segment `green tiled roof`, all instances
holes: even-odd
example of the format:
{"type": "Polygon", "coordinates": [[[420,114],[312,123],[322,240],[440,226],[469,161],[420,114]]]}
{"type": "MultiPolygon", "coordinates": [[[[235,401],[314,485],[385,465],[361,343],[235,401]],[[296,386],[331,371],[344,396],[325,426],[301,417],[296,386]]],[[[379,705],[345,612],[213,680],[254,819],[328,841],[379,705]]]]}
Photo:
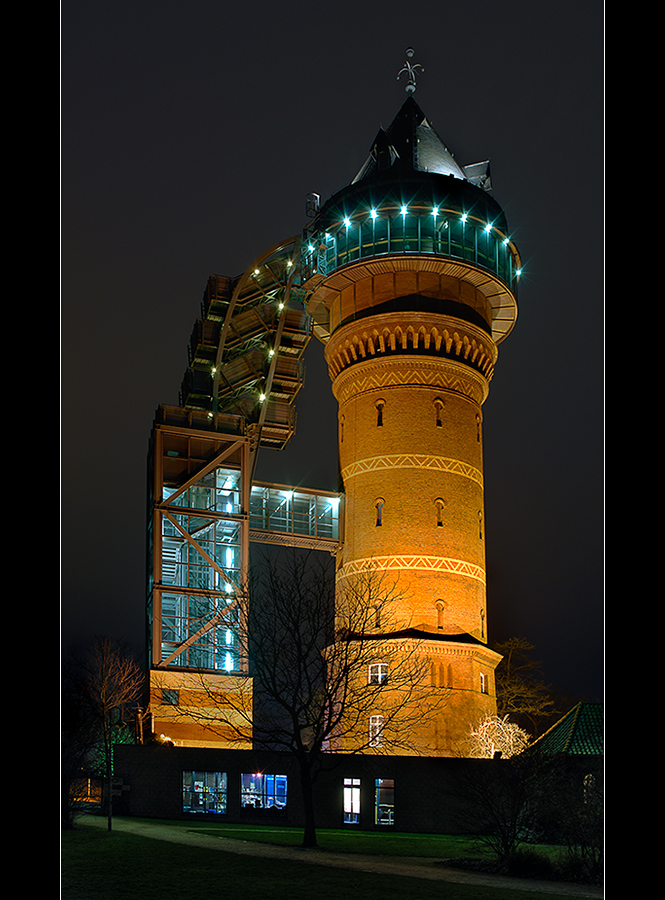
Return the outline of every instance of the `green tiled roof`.
{"type": "Polygon", "coordinates": [[[604,730],[603,707],[602,703],[579,703],[538,739],[534,743],[530,749],[536,752],[550,754],[583,755],[602,755],[604,751],[604,730]]]}

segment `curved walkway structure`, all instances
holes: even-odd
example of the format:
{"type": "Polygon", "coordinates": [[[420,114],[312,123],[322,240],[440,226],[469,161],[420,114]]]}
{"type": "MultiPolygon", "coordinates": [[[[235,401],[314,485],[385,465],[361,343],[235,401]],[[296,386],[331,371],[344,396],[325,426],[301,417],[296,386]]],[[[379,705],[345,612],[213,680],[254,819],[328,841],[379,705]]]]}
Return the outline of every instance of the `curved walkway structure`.
{"type": "MultiPolygon", "coordinates": [[[[113,818],[113,829],[147,838],[249,856],[349,869],[370,873],[394,875],[453,883],[502,888],[581,898],[604,898],[604,889],[600,887],[578,885],[561,882],[551,882],[522,879],[457,870],[439,865],[434,858],[402,858],[328,852],[324,850],[282,846],[231,839],[198,833],[181,826],[171,826],[139,819],[113,818]]],[[[108,827],[106,817],[84,816],[78,820],[83,825],[104,828],[108,827]]]]}

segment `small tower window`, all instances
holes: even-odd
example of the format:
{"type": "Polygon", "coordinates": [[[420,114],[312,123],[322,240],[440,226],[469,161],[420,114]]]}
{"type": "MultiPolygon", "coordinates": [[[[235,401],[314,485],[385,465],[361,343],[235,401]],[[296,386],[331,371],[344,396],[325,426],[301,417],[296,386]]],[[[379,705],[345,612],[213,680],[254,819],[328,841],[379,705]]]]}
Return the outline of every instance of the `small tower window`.
{"type": "Polygon", "coordinates": [[[377,418],[376,422],[378,428],[383,426],[385,401],[381,399],[375,404],[377,414],[377,418]]]}
{"type": "Polygon", "coordinates": [[[437,427],[442,427],[442,415],[444,403],[439,397],[434,400],[435,414],[435,423],[437,427]]]}
{"type": "Polygon", "coordinates": [[[383,510],[385,502],[383,498],[378,498],[375,504],[376,514],[376,521],[375,523],[377,527],[382,526],[383,522],[383,510]]]}
{"type": "Polygon", "coordinates": [[[481,443],[481,425],[482,421],[481,417],[478,413],[476,416],[477,437],[477,441],[481,443]]]}
{"type": "Polygon", "coordinates": [[[344,429],[345,417],[342,415],[340,418],[340,426],[339,430],[340,436],[340,443],[343,443],[344,439],[344,429]]]}
{"type": "Polygon", "coordinates": [[[483,522],[482,511],[479,511],[478,514],[479,532],[479,536],[480,540],[483,540],[483,522]]]}
{"type": "Polygon", "coordinates": [[[481,672],[480,675],[480,687],[481,693],[486,694],[488,693],[488,688],[487,677],[485,673],[481,672]]]}
{"type": "Polygon", "coordinates": [[[437,600],[436,604],[437,622],[437,630],[443,630],[444,624],[444,618],[445,604],[443,600],[437,600]]]}
{"type": "Polygon", "coordinates": [[[435,501],[436,511],[436,523],[438,527],[443,527],[443,513],[445,505],[445,501],[441,498],[437,498],[435,501]]]}
{"type": "Polygon", "coordinates": [[[374,627],[378,630],[381,626],[381,603],[376,603],[374,607],[374,627]]]}

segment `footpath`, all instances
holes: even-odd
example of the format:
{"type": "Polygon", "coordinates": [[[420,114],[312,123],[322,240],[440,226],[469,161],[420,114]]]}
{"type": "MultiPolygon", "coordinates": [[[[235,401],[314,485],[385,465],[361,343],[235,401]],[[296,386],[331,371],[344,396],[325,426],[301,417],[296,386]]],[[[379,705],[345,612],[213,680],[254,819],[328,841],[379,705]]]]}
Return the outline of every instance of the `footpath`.
{"type": "MultiPolygon", "coordinates": [[[[320,849],[307,849],[258,843],[202,834],[180,827],[121,817],[113,817],[112,829],[167,842],[191,845],[208,849],[249,856],[286,860],[324,866],[343,868],[371,873],[400,875],[409,877],[471,885],[506,888],[597,900],[604,897],[604,889],[600,887],[527,879],[520,879],[453,869],[439,865],[432,858],[408,857],[402,858],[328,852],[320,849]]],[[[77,819],[81,824],[107,829],[106,818],[86,815],[77,819]]]]}

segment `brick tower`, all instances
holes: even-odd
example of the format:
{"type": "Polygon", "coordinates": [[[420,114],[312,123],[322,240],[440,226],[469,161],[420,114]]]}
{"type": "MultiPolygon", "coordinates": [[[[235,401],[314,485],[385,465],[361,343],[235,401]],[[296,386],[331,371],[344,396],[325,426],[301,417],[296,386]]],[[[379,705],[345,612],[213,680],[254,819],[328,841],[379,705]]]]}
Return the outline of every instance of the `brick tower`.
{"type": "Polygon", "coordinates": [[[497,345],[511,331],[517,315],[516,290],[520,261],[502,210],[490,193],[489,163],[459,166],[413,98],[414,83],[411,77],[406,101],[388,129],[379,131],[367,160],[354,180],[317,210],[304,247],[303,279],[315,333],[322,341],[339,412],[340,489],[345,493],[343,540],[338,558],[337,582],[372,568],[393,579],[400,597],[398,613],[400,629],[391,636],[413,646],[427,662],[423,690],[446,695],[441,711],[414,732],[411,752],[445,756],[463,754],[467,733],[483,716],[497,712],[493,670],[501,658],[487,646],[482,410],[497,358],[497,345]]]}

